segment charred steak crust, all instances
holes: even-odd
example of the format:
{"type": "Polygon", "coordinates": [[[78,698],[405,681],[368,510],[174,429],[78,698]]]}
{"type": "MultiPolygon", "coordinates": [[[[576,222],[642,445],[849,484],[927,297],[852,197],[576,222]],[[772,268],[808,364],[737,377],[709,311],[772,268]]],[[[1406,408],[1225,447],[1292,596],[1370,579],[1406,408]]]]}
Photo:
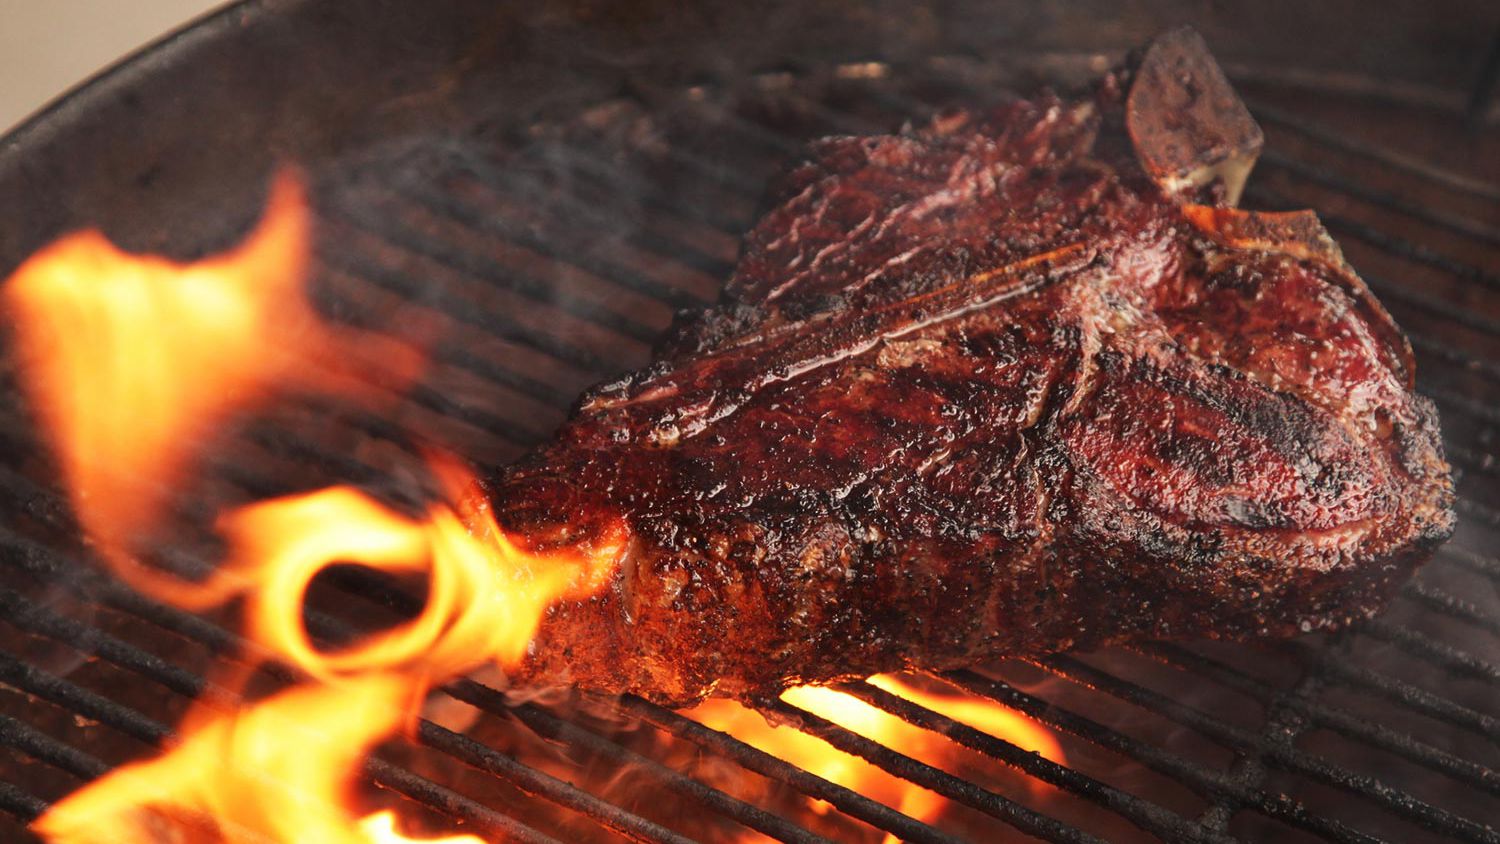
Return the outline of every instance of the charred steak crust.
{"type": "Polygon", "coordinates": [[[769,210],[749,234],[722,304],[673,326],[649,368],[591,390],[550,445],[491,477],[480,491],[505,528],[538,545],[577,542],[623,518],[634,539],[608,591],[552,610],[517,684],[574,684],[681,705],[709,694],[770,697],[785,687],[918,666],[934,669],[1146,638],[1274,636],[1335,627],[1368,614],[1452,532],[1452,485],[1432,404],[1412,391],[1412,357],[1403,337],[1311,213],[1264,214],[1232,208],[1261,136],[1193,32],[1171,32],[1079,102],[1046,94],[979,112],[948,113],[902,135],[821,138],[774,188],[769,210]]]}

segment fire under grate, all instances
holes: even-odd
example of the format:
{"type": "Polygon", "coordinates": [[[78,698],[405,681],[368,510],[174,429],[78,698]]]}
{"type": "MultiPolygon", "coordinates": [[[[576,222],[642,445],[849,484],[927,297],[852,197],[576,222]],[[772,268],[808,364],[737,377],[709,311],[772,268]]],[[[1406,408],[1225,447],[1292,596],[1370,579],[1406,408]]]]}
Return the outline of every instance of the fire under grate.
{"type": "MultiPolygon", "coordinates": [[[[1421,153],[1364,140],[1425,118],[1419,111],[1351,98],[1334,101],[1240,79],[1269,141],[1244,203],[1256,208],[1314,207],[1416,347],[1420,388],[1439,404],[1461,494],[1458,534],[1379,616],[1356,629],[1287,642],[1165,644],[978,667],[931,678],[948,692],[1000,702],[1054,731],[1069,757],[1065,766],[863,682],[842,687],[851,695],[992,760],[995,771],[968,776],[941,770],[785,702],[766,714],[948,799],[956,808],[933,825],[680,715],[636,698],[517,701],[476,679],[447,686],[406,745],[387,748],[367,769],[373,783],[477,833],[508,841],[721,841],[755,832],[776,841],[988,841],[1031,836],[1045,841],[1500,841],[1500,597],[1500,462],[1495,459],[1500,410],[1500,187],[1455,174],[1421,153]]],[[[214,496],[245,499],[338,482],[356,482],[396,502],[416,498],[422,482],[399,473],[415,442],[437,442],[480,463],[508,461],[545,438],[583,387],[641,363],[675,310],[713,302],[768,177],[811,136],[887,131],[948,105],[984,105],[1016,82],[1007,68],[957,57],[898,66],[874,63],[754,76],[738,86],[629,91],[569,120],[506,136],[476,119],[470,132],[395,138],[313,171],[319,226],[318,299],[329,318],[435,347],[431,374],[387,417],[310,402],[249,426],[216,455],[214,496]]],[[[0,589],[0,741],[9,751],[0,805],[21,824],[82,783],[165,742],[189,699],[228,694],[206,680],[244,644],[225,621],[165,608],[95,574],[28,420],[13,400],[0,410],[0,491],[7,516],[0,551],[10,587],[0,589]]],[[[338,642],[369,614],[401,616],[422,600],[401,586],[352,571],[335,578],[308,617],[314,634],[338,642]]],[[[187,567],[211,558],[193,549],[173,561],[187,567]]]]}

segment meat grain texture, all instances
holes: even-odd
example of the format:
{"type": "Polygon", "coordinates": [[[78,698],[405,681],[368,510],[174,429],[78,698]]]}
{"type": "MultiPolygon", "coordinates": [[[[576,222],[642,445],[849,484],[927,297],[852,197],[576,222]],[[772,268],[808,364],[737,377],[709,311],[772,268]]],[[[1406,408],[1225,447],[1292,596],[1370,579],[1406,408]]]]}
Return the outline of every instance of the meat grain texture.
{"type": "Polygon", "coordinates": [[[589,391],[550,444],[489,478],[478,494],[504,527],[537,547],[583,544],[623,522],[632,538],[609,587],[589,599],[559,604],[545,620],[517,685],[572,684],[682,705],[712,694],[764,699],[791,685],[1161,638],[1279,636],[1338,626],[1367,615],[1451,533],[1453,488],[1432,403],[1413,392],[1413,357],[1403,336],[1310,212],[1266,215],[1233,207],[1262,136],[1193,32],[1170,32],[1079,101],[1046,94],[979,112],[948,113],[903,134],[818,139],[775,186],[718,306],[677,320],[648,368],[589,391]]]}

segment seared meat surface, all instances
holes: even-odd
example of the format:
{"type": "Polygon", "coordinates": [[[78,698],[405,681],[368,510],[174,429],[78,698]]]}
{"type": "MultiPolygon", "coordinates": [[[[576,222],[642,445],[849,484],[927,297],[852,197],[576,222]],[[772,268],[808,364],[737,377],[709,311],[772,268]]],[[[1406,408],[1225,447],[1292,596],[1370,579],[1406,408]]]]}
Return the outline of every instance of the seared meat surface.
{"type": "Polygon", "coordinates": [[[768,212],[750,233],[721,305],[678,321],[649,368],[589,391],[551,444],[488,479],[482,492],[503,527],[539,546],[582,542],[623,522],[633,539],[609,587],[592,598],[555,607],[517,684],[574,684],[682,705],[708,695],[773,696],[784,687],[918,666],[935,669],[1147,638],[1269,636],[1333,627],[1366,615],[1452,531],[1452,486],[1432,405],[1412,392],[1413,362],[1404,338],[1310,213],[1261,214],[1233,208],[1261,135],[1194,33],[1170,33],[1080,101],[1044,95],[977,113],[950,113],[900,135],[819,139],[773,189],[768,212]]]}

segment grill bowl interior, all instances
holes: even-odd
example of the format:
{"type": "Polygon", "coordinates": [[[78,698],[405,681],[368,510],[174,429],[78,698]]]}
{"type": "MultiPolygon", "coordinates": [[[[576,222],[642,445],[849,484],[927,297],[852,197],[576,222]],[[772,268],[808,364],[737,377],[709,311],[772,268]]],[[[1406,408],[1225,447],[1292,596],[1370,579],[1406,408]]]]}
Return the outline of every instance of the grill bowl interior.
{"type": "MultiPolygon", "coordinates": [[[[1349,36],[1332,6],[1325,19],[1273,3],[1256,16],[1210,15],[1189,4],[1144,4],[1124,11],[1078,3],[1014,9],[825,3],[761,11],[561,4],[523,9],[486,3],[382,4],[296,2],[237,5],[140,56],[21,127],[0,150],[0,263],[7,270],[63,230],[98,224],[126,247],[195,257],[230,243],[256,214],[274,163],[296,160],[312,177],[319,222],[317,301],[329,317],[396,336],[439,337],[432,373],[388,419],[310,402],[230,433],[214,447],[213,501],[354,481],[399,503],[421,492],[409,471],[412,442],[439,442],[483,465],[505,462],[546,437],[584,386],[639,364],[675,310],[713,301],[768,178],[808,137],[886,131],[949,105],[979,105],[1044,82],[1065,86],[1091,78],[1158,29],[1189,21],[1204,30],[1269,134],[1247,207],[1314,207],[1413,340],[1421,388],[1439,403],[1463,498],[1458,536],[1377,620],[1351,633],[1253,645],[1165,645],[980,667],[941,678],[971,694],[991,695],[1053,727],[1070,755],[1064,770],[969,735],[979,752],[1007,759],[1017,773],[949,782],[879,748],[864,748],[903,775],[957,796],[952,829],[974,841],[1023,832],[1049,840],[1495,840],[1500,807],[1500,685],[1495,430],[1500,421],[1500,144],[1493,129],[1468,125],[1463,108],[1492,27],[1448,26],[1394,10],[1349,36]],[[1305,22],[1295,37],[1271,37],[1291,21],[1305,22]]],[[[451,695],[481,712],[466,741],[433,724],[371,771],[374,780],[444,814],[523,840],[722,840],[747,826],[783,840],[881,840],[881,828],[915,839],[944,840],[857,795],[839,793],[640,701],[567,700],[520,707],[470,683],[451,695]],[[759,784],[745,803],[717,792],[728,772],[759,784]],[[807,818],[803,794],[825,797],[841,811],[807,818]],[[566,748],[541,764],[531,757],[537,735],[566,748]]],[[[11,389],[0,423],[0,558],[8,575],[0,592],[1,805],[20,822],[106,767],[149,752],[232,645],[222,623],[166,611],[94,577],[27,414],[11,389]]],[[[327,585],[328,634],[343,616],[403,612],[412,596],[353,574],[327,585]]],[[[852,739],[809,721],[805,728],[847,745],[852,739]]]]}

